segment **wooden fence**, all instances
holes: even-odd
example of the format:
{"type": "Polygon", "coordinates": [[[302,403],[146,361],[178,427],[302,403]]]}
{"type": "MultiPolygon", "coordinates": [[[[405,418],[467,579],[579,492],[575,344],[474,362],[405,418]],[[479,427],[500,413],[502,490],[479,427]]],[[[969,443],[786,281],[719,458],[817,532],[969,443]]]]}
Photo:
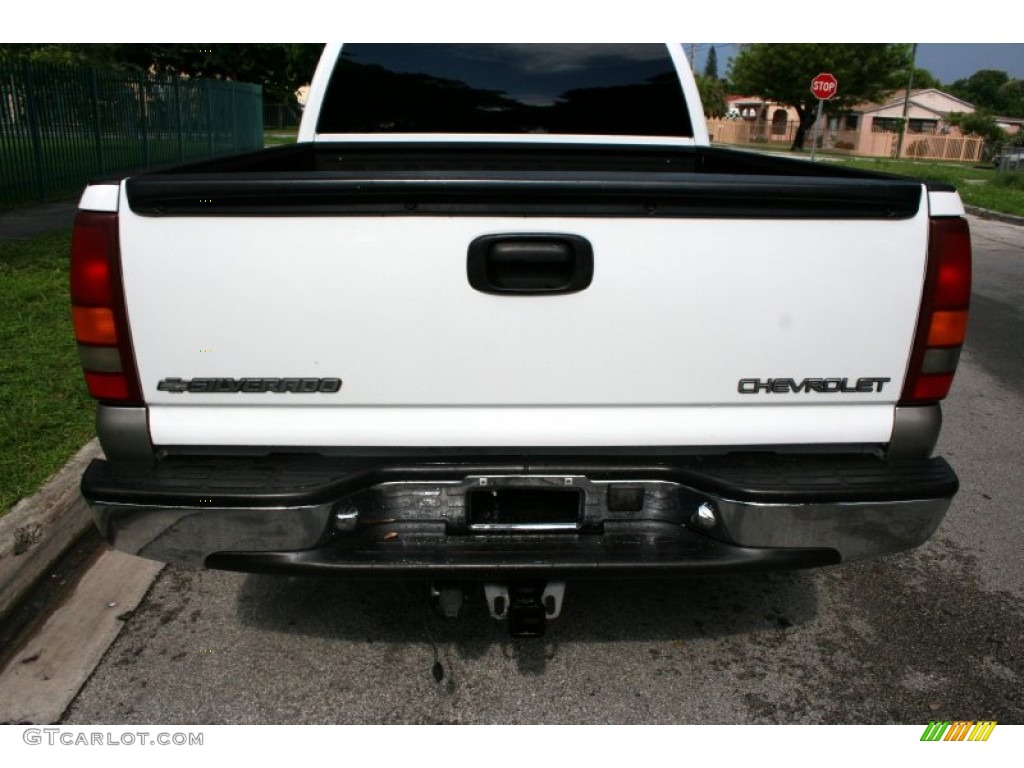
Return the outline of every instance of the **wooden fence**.
{"type": "MultiPolygon", "coordinates": [[[[740,120],[708,120],[708,128],[713,142],[721,144],[752,145],[786,150],[792,145],[796,132],[797,122],[780,123],[740,120]]],[[[946,160],[976,163],[981,161],[985,142],[983,138],[956,136],[906,133],[901,156],[905,158],[946,160]]],[[[819,149],[872,157],[896,157],[899,134],[892,132],[875,132],[825,129],[819,135],[819,149]]],[[[809,150],[813,137],[813,130],[808,130],[804,142],[804,148],[809,150]]]]}
{"type": "Polygon", "coordinates": [[[931,159],[950,160],[964,162],[980,162],[982,157],[982,151],[984,144],[984,139],[975,137],[933,136],[914,134],[909,134],[904,137],[902,156],[917,159],[931,159]]]}

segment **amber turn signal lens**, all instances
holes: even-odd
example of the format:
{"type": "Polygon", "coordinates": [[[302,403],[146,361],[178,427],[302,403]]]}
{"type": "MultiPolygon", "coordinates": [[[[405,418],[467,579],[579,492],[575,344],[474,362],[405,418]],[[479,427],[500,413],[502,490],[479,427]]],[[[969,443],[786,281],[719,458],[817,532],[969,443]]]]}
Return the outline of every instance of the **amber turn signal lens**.
{"type": "Polygon", "coordinates": [[[116,328],[113,311],[104,307],[84,307],[72,306],[72,315],[74,330],[77,341],[88,344],[109,345],[117,345],[117,340],[116,328]]]}
{"type": "Polygon", "coordinates": [[[937,311],[933,313],[929,331],[927,345],[931,347],[957,346],[963,343],[966,331],[968,312],[960,309],[960,311],[937,311]]]}

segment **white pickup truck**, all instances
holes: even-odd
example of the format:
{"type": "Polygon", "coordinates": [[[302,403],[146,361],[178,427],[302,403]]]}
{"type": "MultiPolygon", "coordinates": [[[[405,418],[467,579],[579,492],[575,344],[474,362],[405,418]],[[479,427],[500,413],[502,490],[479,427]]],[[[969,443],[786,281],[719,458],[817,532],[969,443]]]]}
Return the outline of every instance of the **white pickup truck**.
{"type": "Polygon", "coordinates": [[[457,615],[467,584],[483,583],[489,609],[518,635],[538,634],[560,610],[565,579],[710,573],[818,566],[917,547],[936,530],[959,486],[949,464],[932,454],[965,331],[970,288],[970,238],[956,191],[940,185],[710,146],[695,83],[679,45],[384,45],[352,44],[325,48],[295,145],[93,184],[84,192],[73,236],[72,297],[75,331],[106,457],[88,467],[81,485],[104,535],[119,549],[160,560],[250,572],[423,578],[441,612],[457,615]]]}

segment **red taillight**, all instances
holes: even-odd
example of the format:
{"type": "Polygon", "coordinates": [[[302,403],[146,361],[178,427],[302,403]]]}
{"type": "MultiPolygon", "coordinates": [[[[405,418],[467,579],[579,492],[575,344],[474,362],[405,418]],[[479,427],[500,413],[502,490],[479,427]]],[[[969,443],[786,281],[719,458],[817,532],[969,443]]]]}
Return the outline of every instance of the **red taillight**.
{"type": "Polygon", "coordinates": [[[935,218],[930,221],[928,263],[915,341],[900,402],[903,406],[936,403],[948,395],[966,332],[971,285],[971,250],[969,228],[965,218],[935,218]]]}
{"type": "Polygon", "coordinates": [[[84,211],[77,214],[72,237],[70,279],[73,326],[90,394],[98,400],[123,404],[141,403],[140,389],[131,346],[120,276],[120,265],[116,214],[84,211]]]}
{"type": "Polygon", "coordinates": [[[936,309],[967,309],[969,305],[971,286],[971,245],[968,225],[965,219],[957,218],[931,219],[929,247],[929,261],[936,260],[935,271],[934,301],[936,309]]]}
{"type": "Polygon", "coordinates": [[[124,374],[108,374],[85,371],[86,382],[91,395],[98,400],[107,401],[122,401],[128,399],[130,394],[129,387],[124,374]]]}
{"type": "Polygon", "coordinates": [[[106,220],[97,218],[98,214],[81,213],[76,220],[72,240],[71,292],[73,304],[104,305],[108,306],[112,304],[110,267],[114,257],[110,252],[112,246],[109,226],[106,220]]]}
{"type": "Polygon", "coordinates": [[[920,375],[916,381],[913,394],[915,399],[923,401],[936,401],[946,397],[952,384],[954,373],[920,375]]]}

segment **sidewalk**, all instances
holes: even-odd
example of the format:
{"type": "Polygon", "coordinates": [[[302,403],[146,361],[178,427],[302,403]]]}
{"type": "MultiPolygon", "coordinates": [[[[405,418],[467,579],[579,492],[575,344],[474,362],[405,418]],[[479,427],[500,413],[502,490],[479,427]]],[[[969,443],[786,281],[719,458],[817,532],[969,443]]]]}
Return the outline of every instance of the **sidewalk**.
{"type": "Polygon", "coordinates": [[[78,197],[71,200],[22,207],[6,211],[0,212],[0,241],[20,240],[30,238],[47,232],[71,227],[78,204],[78,197]]]}

